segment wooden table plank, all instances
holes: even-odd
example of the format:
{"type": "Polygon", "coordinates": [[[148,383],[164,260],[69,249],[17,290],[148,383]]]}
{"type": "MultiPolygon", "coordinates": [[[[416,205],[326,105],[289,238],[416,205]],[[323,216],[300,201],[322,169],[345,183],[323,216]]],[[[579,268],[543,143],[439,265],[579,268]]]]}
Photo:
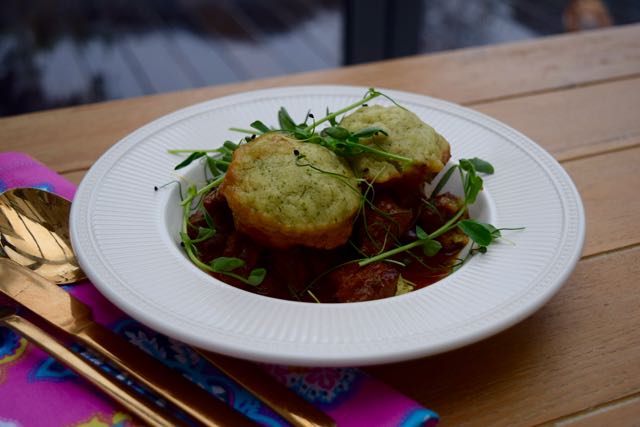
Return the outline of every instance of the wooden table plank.
{"type": "MultiPolygon", "coordinates": [[[[308,83],[331,83],[387,86],[431,94],[466,103],[473,103],[487,97],[485,81],[479,78],[489,73],[496,82],[491,85],[494,97],[501,98],[533,90],[532,86],[509,78],[510,74],[543,75],[535,80],[537,90],[549,90],[555,87],[588,83],[604,78],[605,69],[611,76],[632,75],[640,71],[640,25],[589,34],[582,38],[567,36],[540,41],[489,48],[472,49],[444,54],[418,57],[376,64],[340,69],[322,73],[312,73],[210,88],[96,104],[0,119],[0,134],[3,150],[16,150],[27,151],[58,171],[80,170],[88,167],[103,152],[118,140],[138,127],[158,117],[190,104],[235,92],[277,85],[308,83]],[[550,51],[548,61],[560,62],[553,67],[559,67],[569,74],[561,80],[544,71],[550,63],[540,60],[531,62],[530,56],[541,56],[546,49],[550,51]],[[586,57],[604,58],[600,67],[570,59],[564,60],[575,50],[582,52],[588,49],[595,51],[586,57]],[[475,83],[459,93],[462,76],[470,76],[475,83]],[[495,62],[493,71],[489,70],[488,52],[495,52],[495,62]],[[407,69],[407,73],[397,73],[397,67],[407,69]],[[581,66],[590,66],[591,72],[582,71],[581,66]],[[424,87],[414,87],[415,82],[424,82],[424,87]],[[410,70],[417,70],[422,73],[419,77],[410,70]],[[424,79],[424,73],[431,73],[429,79],[424,79]],[[501,75],[505,68],[509,73],[501,75]],[[562,48],[568,52],[557,52],[562,48]]],[[[526,121],[532,118],[526,107],[528,103],[542,111],[551,96],[552,105],[566,113],[566,108],[573,106],[575,116],[581,120],[590,120],[602,110],[610,116],[601,117],[601,130],[596,135],[606,135],[609,125],[624,126],[636,106],[627,104],[635,101],[632,90],[637,91],[637,79],[631,79],[627,82],[612,82],[624,99],[617,102],[618,110],[597,108],[595,99],[588,101],[590,96],[609,89],[603,86],[570,90],[526,97],[521,104],[518,100],[481,104],[479,108],[526,131],[534,130],[534,138],[548,139],[549,133],[542,130],[558,128],[557,117],[562,116],[556,111],[546,111],[528,126],[526,121]],[[624,114],[622,118],[617,117],[620,111],[624,114]],[[543,117],[551,123],[542,122],[543,117]],[[523,115],[515,118],[516,112],[523,115]]],[[[576,140],[568,141],[556,138],[563,145],[551,151],[567,150],[575,156],[577,148],[576,140]]],[[[602,141],[592,138],[593,145],[602,141]]],[[[610,146],[621,141],[609,141],[610,146]]]]}
{"type": "MultiPolygon", "coordinates": [[[[640,186],[640,175],[637,168],[640,163],[640,146],[633,148],[565,162],[562,164],[573,180],[581,195],[587,214],[586,240],[583,255],[590,256],[619,248],[640,244],[640,228],[636,224],[637,216],[640,211],[640,199],[637,195],[637,190],[640,186]]],[[[76,171],[64,176],[74,182],[79,183],[85,171],[76,171]]]]}
{"type": "Polygon", "coordinates": [[[331,72],[319,72],[287,77],[288,84],[306,83],[319,79],[329,82],[400,89],[446,99],[459,103],[468,104],[569,87],[640,74],[640,24],[573,35],[563,35],[528,41],[494,46],[466,49],[380,62],[370,65],[347,67],[331,72]]]}
{"type": "Polygon", "coordinates": [[[86,174],[87,170],[78,170],[80,171],[76,171],[63,174],[62,175],[67,179],[73,183],[77,185],[79,185],[81,181],[85,174],[86,174]]]}
{"type": "MultiPolygon", "coordinates": [[[[559,158],[570,158],[638,145],[640,141],[640,123],[636,113],[640,95],[640,77],[627,80],[607,82],[586,87],[564,90],[481,104],[474,107],[514,127],[529,136],[559,158]],[[617,108],[608,107],[612,101],[617,108]]],[[[165,112],[166,103],[155,103],[155,96],[114,103],[107,103],[15,117],[11,119],[0,120],[0,132],[5,150],[26,151],[59,172],[86,169],[106,150],[125,135],[165,112]],[[74,123],[60,128],[58,123],[74,123]]],[[[455,140],[451,142],[455,152],[455,140]]]]}
{"type": "Polygon", "coordinates": [[[568,282],[551,301],[531,317],[497,336],[462,349],[431,357],[405,363],[368,368],[371,372],[439,413],[444,421],[441,426],[526,426],[547,421],[640,391],[640,329],[636,327],[640,321],[640,295],[637,291],[637,279],[640,275],[640,246],[581,261],[568,282]]]}
{"type": "Polygon", "coordinates": [[[532,316],[500,334],[470,346],[444,354],[403,363],[369,368],[375,375],[442,415],[443,425],[522,426],[538,423],[585,423],[596,426],[604,418],[610,423],[637,413],[638,406],[634,396],[640,395],[640,310],[640,294],[636,291],[640,268],[640,227],[634,225],[640,206],[636,192],[640,185],[640,124],[637,119],[640,88],[640,25],[578,35],[564,36],[539,41],[426,56],[335,70],[82,107],[0,120],[0,142],[6,147],[30,153],[77,183],[91,162],[123,135],[158,116],[190,104],[216,96],[254,88],[297,83],[338,83],[384,86],[434,95],[471,105],[523,131],[561,160],[582,194],[587,216],[585,255],[566,284],[552,300],[532,316]]]}
{"type": "Polygon", "coordinates": [[[640,423],[640,394],[636,394],[585,410],[544,424],[544,426],[569,427],[597,427],[609,425],[614,421],[617,427],[637,427],[640,423]]]}
{"type": "MultiPolygon", "coordinates": [[[[637,169],[640,162],[640,147],[564,162],[563,166],[572,178],[581,195],[587,215],[587,231],[583,256],[590,256],[620,248],[640,244],[640,228],[636,224],[638,212],[640,212],[640,197],[637,197],[637,192],[640,187],[640,174],[637,169]]],[[[86,171],[76,171],[63,175],[78,185],[86,171]]]]}
{"type": "Polygon", "coordinates": [[[585,247],[582,255],[587,256],[612,250],[617,248],[640,244],[640,228],[637,224],[637,218],[640,211],[640,199],[637,195],[640,184],[640,146],[632,149],[625,150],[568,162],[563,165],[574,181],[581,195],[586,212],[587,228],[585,247]]]}
{"type": "Polygon", "coordinates": [[[444,419],[443,425],[529,425],[587,409],[605,401],[610,401],[640,391],[640,353],[635,350],[640,343],[640,333],[635,326],[639,320],[639,294],[634,291],[640,272],[640,229],[634,225],[640,203],[633,193],[638,186],[637,164],[640,159],[640,147],[566,162],[564,166],[575,181],[583,196],[588,220],[585,253],[591,255],[599,251],[607,251],[634,242],[634,247],[608,254],[592,256],[580,262],[572,277],[556,297],[532,317],[497,336],[471,346],[442,355],[401,364],[371,368],[372,372],[424,404],[438,411],[444,419]],[[618,205],[625,208],[613,211],[618,205]]]}
{"type": "Polygon", "coordinates": [[[640,114],[637,109],[640,104],[640,78],[633,78],[583,87],[557,91],[531,96],[525,96],[492,103],[474,105],[473,108],[500,120],[519,130],[547,149],[559,160],[564,160],[638,145],[640,141],[640,114]]]}
{"type": "MultiPolygon", "coordinates": [[[[639,147],[563,162],[564,167],[572,178],[582,197],[587,215],[586,239],[583,255],[590,256],[619,248],[640,244],[640,228],[636,224],[637,216],[640,211],[640,199],[637,195],[637,190],[640,186],[640,175],[637,168],[640,163],[640,147],[639,147]]],[[[78,184],[86,171],[75,171],[63,176],[78,184]]]]}

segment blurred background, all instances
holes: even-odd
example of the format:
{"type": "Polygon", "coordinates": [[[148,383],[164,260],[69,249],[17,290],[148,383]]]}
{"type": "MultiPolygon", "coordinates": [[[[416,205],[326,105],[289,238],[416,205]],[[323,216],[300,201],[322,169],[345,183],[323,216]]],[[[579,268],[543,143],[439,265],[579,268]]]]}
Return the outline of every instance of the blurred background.
{"type": "Polygon", "coordinates": [[[0,4],[0,117],[58,107],[179,90],[334,67],[408,55],[528,39],[545,35],[640,22],[640,0],[163,0],[3,0],[0,4]]]}

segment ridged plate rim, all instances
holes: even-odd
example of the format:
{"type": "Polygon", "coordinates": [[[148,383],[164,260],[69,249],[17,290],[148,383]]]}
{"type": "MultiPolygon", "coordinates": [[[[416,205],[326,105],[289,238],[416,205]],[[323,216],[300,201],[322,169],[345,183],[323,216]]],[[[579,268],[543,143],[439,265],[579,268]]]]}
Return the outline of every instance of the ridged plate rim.
{"type": "MultiPolygon", "coordinates": [[[[154,260],[141,258],[130,261],[157,268],[162,274],[151,271],[132,272],[126,248],[108,238],[121,232],[124,242],[137,233],[151,251],[171,260],[173,236],[162,235],[161,195],[133,197],[144,185],[152,193],[152,186],[169,176],[170,170],[157,171],[150,165],[140,165],[140,182],[132,183],[123,165],[136,162],[152,153],[164,166],[171,162],[158,147],[177,142],[176,135],[188,134],[193,127],[206,127],[204,120],[277,102],[300,104],[301,100],[359,98],[368,89],[363,87],[318,85],[272,88],[222,97],[188,107],[162,117],[129,134],[104,153],[86,174],[74,198],[71,214],[71,238],[81,266],[98,289],[111,301],[128,314],[162,333],[198,347],[256,361],[294,365],[333,366],[362,365],[394,362],[443,352],[480,340],[503,330],[525,318],[549,300],[567,279],[579,259],[584,242],[585,225],[583,205],[574,184],[561,166],[535,142],[505,124],[473,110],[435,98],[393,90],[381,89],[397,100],[439,120],[454,133],[460,129],[504,151],[526,163],[530,176],[539,176],[547,191],[557,236],[541,233],[537,241],[529,229],[516,236],[513,247],[498,247],[494,252],[513,261],[530,243],[554,252],[529,254],[531,261],[521,257],[527,275],[536,277],[535,283],[504,283],[504,289],[515,289],[513,295],[504,296],[487,278],[498,281],[515,273],[493,256],[473,258],[473,276],[483,278],[487,291],[481,302],[464,301],[466,295],[479,292],[469,287],[470,273],[463,270],[420,292],[390,299],[353,304],[304,304],[265,298],[218,284],[211,286],[211,279],[185,262],[154,264],[154,260]],[[126,224],[116,224],[125,212],[111,203],[131,204],[139,217],[146,213],[143,201],[150,202],[148,217],[139,219],[145,230],[128,229],[126,224]],[[176,292],[177,283],[165,283],[176,268],[188,279],[188,288],[198,290],[158,299],[165,292],[176,292]],[[442,318],[432,318],[432,309],[441,312],[442,318]],[[113,188],[117,185],[124,185],[122,196],[113,188]],[[486,271],[485,265],[500,267],[497,271],[486,271]],[[529,272],[526,262],[536,265],[529,272]],[[155,289],[148,286],[149,281],[155,281],[155,289]],[[124,252],[120,257],[114,251],[119,249],[124,252]]],[[[486,180],[486,190],[490,195],[508,193],[509,179],[517,179],[516,168],[507,164],[486,180]]],[[[511,198],[503,195],[495,201],[499,207],[525,203],[536,217],[546,213],[534,211],[539,202],[515,193],[511,198]]],[[[263,111],[265,120],[275,116],[275,111],[263,111]]],[[[523,187],[538,191],[530,182],[523,187]]],[[[229,125],[246,125],[243,119],[229,125]]],[[[463,157],[473,157],[471,149],[463,157]]],[[[456,141],[451,141],[455,156],[456,141]]],[[[508,221],[497,211],[500,220],[508,221]]]]}

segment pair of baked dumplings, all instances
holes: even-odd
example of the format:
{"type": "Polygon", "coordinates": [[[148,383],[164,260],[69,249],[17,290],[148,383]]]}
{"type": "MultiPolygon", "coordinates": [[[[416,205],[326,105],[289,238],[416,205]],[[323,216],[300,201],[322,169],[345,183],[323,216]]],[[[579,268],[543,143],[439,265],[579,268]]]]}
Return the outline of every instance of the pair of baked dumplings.
{"type": "Polygon", "coordinates": [[[299,245],[330,250],[346,243],[352,232],[353,224],[363,199],[359,178],[380,186],[425,184],[441,171],[451,156],[448,142],[431,127],[423,122],[412,112],[396,106],[386,107],[375,105],[360,108],[342,119],[340,125],[352,132],[373,126],[382,128],[388,135],[378,134],[360,143],[375,145],[377,149],[414,159],[410,162],[393,161],[371,154],[363,154],[348,159],[340,157],[325,147],[297,140],[285,133],[269,132],[238,148],[235,152],[220,191],[227,201],[232,212],[236,228],[267,247],[284,248],[299,245]]]}

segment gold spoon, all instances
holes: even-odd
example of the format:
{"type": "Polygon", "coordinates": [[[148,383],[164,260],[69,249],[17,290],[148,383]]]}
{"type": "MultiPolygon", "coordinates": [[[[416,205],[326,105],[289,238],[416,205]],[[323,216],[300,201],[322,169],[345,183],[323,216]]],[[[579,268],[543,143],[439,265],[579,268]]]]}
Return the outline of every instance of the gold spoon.
{"type": "Polygon", "coordinates": [[[71,202],[57,195],[36,188],[17,188],[0,194],[0,249],[4,256],[44,277],[60,285],[74,283],[86,278],[78,264],[71,245],[69,233],[69,217],[71,202]]]}
{"type": "Polygon", "coordinates": [[[111,362],[152,391],[165,399],[205,426],[242,425],[254,425],[254,423],[208,393],[108,329],[94,321],[90,307],[55,285],[85,278],[78,265],[70,244],[68,226],[69,201],[41,190],[33,189],[14,189],[0,195],[0,240],[7,259],[0,258],[0,294],[31,311],[42,320],[68,335],[111,362]]]}
{"type": "MultiPolygon", "coordinates": [[[[0,194],[0,247],[11,260],[32,270],[40,276],[59,285],[76,282],[86,277],[79,266],[70,243],[69,230],[70,201],[41,189],[19,188],[0,194]]],[[[336,424],[329,416],[293,393],[254,364],[206,351],[197,350],[202,356],[295,426],[331,426],[336,424]]],[[[92,329],[98,327],[91,319],[90,310],[66,292],[54,292],[41,281],[38,289],[32,288],[33,296],[22,286],[18,289],[2,289],[2,293],[20,302],[58,327],[82,340],[86,344],[101,347],[102,351],[122,349],[109,339],[111,345],[106,348],[95,342],[97,338],[105,340],[108,331],[100,327],[100,332],[88,338],[85,326],[90,320],[92,329]],[[56,313],[45,311],[51,308],[53,300],[60,303],[56,313]],[[45,290],[48,296],[44,299],[39,297],[45,290]]],[[[122,369],[138,365],[140,361],[132,360],[127,364],[122,365],[122,369]]],[[[117,353],[123,358],[130,356],[124,348],[117,353]]],[[[137,372],[131,372],[134,377],[145,369],[144,362],[137,372]]],[[[109,354],[109,359],[119,359],[115,354],[109,354]]],[[[173,401],[180,407],[182,402],[173,401]]],[[[197,418],[198,414],[190,413],[197,418]]],[[[5,271],[10,267],[5,265],[5,271]]]]}

